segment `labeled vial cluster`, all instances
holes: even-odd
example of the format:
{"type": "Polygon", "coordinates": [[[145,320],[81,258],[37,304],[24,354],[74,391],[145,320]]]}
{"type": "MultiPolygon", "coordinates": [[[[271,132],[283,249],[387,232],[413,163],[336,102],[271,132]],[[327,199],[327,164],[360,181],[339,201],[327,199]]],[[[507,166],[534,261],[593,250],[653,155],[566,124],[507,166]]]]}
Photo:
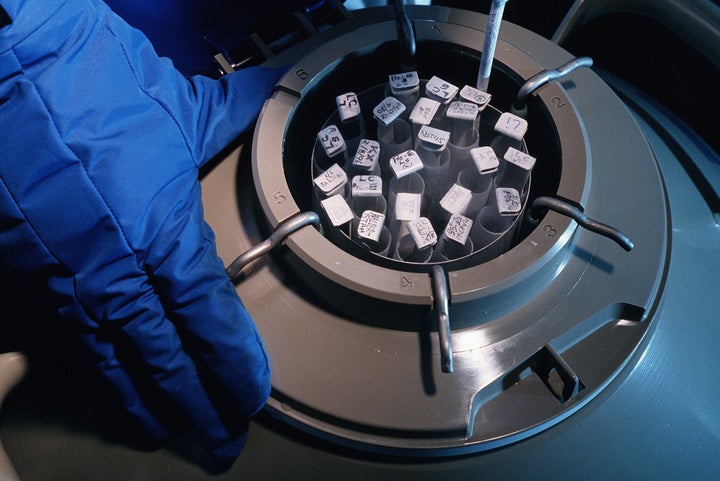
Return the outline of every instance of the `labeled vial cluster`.
{"type": "Polygon", "coordinates": [[[490,105],[491,95],[468,85],[460,88],[436,76],[422,83],[416,71],[389,75],[380,96],[347,92],[336,97],[337,110],[318,133],[313,152],[312,168],[315,193],[329,222],[347,236],[378,255],[405,262],[430,263],[449,261],[472,255],[498,244],[509,248],[528,196],[531,175],[536,159],[526,152],[524,140],[528,125],[525,119],[508,112],[501,112],[490,105]]]}

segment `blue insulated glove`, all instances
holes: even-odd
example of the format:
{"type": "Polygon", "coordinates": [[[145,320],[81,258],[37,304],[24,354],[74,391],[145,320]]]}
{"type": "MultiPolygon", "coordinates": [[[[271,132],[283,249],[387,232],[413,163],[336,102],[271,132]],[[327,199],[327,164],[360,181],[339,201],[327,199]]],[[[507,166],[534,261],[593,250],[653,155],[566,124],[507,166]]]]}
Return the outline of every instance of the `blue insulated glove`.
{"type": "Polygon", "coordinates": [[[123,22],[100,0],[0,0],[12,23],[0,29],[0,267],[4,276],[44,289],[44,299],[62,316],[91,352],[96,365],[119,392],[123,403],[151,435],[163,437],[169,433],[166,413],[171,412],[196,433],[204,446],[219,460],[230,461],[240,453],[246,436],[247,420],[263,406],[269,394],[269,365],[261,339],[216,254],[212,230],[204,223],[197,169],[251,125],[282,71],[258,67],[241,71],[217,80],[204,77],[184,78],[167,59],[158,58],[146,37],[123,22]]]}

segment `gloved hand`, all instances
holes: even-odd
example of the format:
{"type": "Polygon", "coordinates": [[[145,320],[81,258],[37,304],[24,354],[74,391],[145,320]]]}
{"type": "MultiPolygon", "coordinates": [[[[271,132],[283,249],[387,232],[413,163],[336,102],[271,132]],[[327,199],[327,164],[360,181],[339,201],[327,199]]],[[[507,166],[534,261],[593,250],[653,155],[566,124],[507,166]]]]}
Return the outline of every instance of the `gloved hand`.
{"type": "Polygon", "coordinates": [[[167,59],[158,58],[146,38],[121,20],[98,0],[0,0],[13,23],[0,29],[0,270],[31,289],[42,288],[44,297],[91,350],[97,366],[119,391],[124,404],[153,436],[162,437],[180,420],[188,425],[218,460],[233,460],[244,446],[248,418],[262,408],[269,394],[269,363],[260,337],[217,256],[212,231],[203,219],[197,169],[251,125],[283,70],[250,68],[216,80],[204,77],[184,78],[167,59]]]}

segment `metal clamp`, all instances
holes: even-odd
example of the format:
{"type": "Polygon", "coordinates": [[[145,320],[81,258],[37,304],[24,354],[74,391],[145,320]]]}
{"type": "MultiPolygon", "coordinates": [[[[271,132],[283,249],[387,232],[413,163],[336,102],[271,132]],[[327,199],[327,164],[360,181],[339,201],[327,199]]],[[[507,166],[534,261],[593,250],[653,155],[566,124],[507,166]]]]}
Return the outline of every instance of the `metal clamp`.
{"type": "Polygon", "coordinates": [[[449,293],[444,269],[438,265],[434,265],[432,269],[432,274],[434,301],[434,306],[438,323],[438,328],[439,344],[441,356],[441,366],[442,372],[449,373],[453,373],[453,354],[449,313],[449,293]]]}
{"type": "Polygon", "coordinates": [[[241,254],[226,268],[226,272],[230,279],[234,281],[239,275],[245,266],[267,253],[275,247],[280,244],[289,236],[301,228],[311,224],[316,225],[320,222],[319,216],[314,212],[310,211],[308,212],[300,213],[284,222],[265,240],[241,254]]]}
{"type": "Polygon", "coordinates": [[[589,57],[579,57],[568,62],[553,70],[544,70],[531,77],[522,85],[512,106],[512,114],[525,118],[527,115],[527,106],[526,104],[528,96],[537,89],[551,81],[559,79],[569,74],[580,67],[591,67],[594,61],[589,57]]]}
{"type": "Polygon", "coordinates": [[[533,215],[539,208],[546,208],[567,216],[575,220],[578,224],[586,229],[604,236],[614,241],[629,253],[635,245],[629,237],[619,230],[611,226],[596,221],[587,217],[582,210],[566,201],[560,199],[549,197],[538,197],[533,202],[529,210],[528,215],[531,221],[537,222],[539,218],[533,215]]]}

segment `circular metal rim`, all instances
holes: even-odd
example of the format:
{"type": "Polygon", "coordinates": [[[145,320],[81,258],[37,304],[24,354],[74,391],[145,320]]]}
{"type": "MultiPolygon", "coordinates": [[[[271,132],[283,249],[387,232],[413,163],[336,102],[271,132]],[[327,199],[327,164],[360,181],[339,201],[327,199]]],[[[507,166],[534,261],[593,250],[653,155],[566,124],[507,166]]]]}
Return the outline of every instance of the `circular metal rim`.
{"type": "MultiPolygon", "coordinates": [[[[377,299],[402,304],[431,305],[433,297],[429,276],[419,276],[415,273],[383,267],[358,259],[337,246],[318,231],[308,230],[290,236],[286,243],[303,262],[322,276],[357,293],[377,299]],[[415,279],[412,289],[407,289],[409,277],[415,279]]],[[[574,221],[550,211],[543,225],[549,224],[557,235],[549,237],[536,230],[504,255],[479,265],[449,272],[450,290],[455,303],[487,297],[537,277],[539,271],[568,245],[577,226],[574,221]]],[[[590,156],[583,130],[571,101],[559,85],[549,84],[536,94],[535,101],[544,106],[556,130],[561,154],[561,172],[557,195],[582,205],[587,195],[590,156]]],[[[253,170],[256,187],[262,208],[272,229],[300,210],[283,175],[283,149],[277,149],[274,155],[263,157],[260,164],[257,156],[253,156],[253,170]],[[267,199],[277,199],[279,194],[283,200],[282,205],[267,199]]],[[[348,54],[372,50],[388,40],[382,36],[359,36],[354,32],[340,37],[332,46],[315,50],[309,57],[331,56],[325,59],[326,69],[317,72],[317,76],[328,75],[348,54]],[[338,53],[338,45],[346,46],[338,53]]],[[[258,123],[260,130],[265,122],[274,126],[262,139],[282,146],[289,122],[302,99],[289,97],[282,100],[287,103],[282,112],[263,112],[258,123]]],[[[525,79],[543,69],[531,57],[508,43],[500,41],[496,61],[525,79]]],[[[315,58],[303,60],[308,64],[318,63],[315,58]]],[[[284,96],[285,92],[278,92],[274,99],[284,96]]],[[[425,39],[420,34],[417,41],[421,42],[425,39]]],[[[384,27],[394,29],[394,25],[390,24],[384,27]]],[[[461,46],[471,50],[470,44],[461,46]]]]}

